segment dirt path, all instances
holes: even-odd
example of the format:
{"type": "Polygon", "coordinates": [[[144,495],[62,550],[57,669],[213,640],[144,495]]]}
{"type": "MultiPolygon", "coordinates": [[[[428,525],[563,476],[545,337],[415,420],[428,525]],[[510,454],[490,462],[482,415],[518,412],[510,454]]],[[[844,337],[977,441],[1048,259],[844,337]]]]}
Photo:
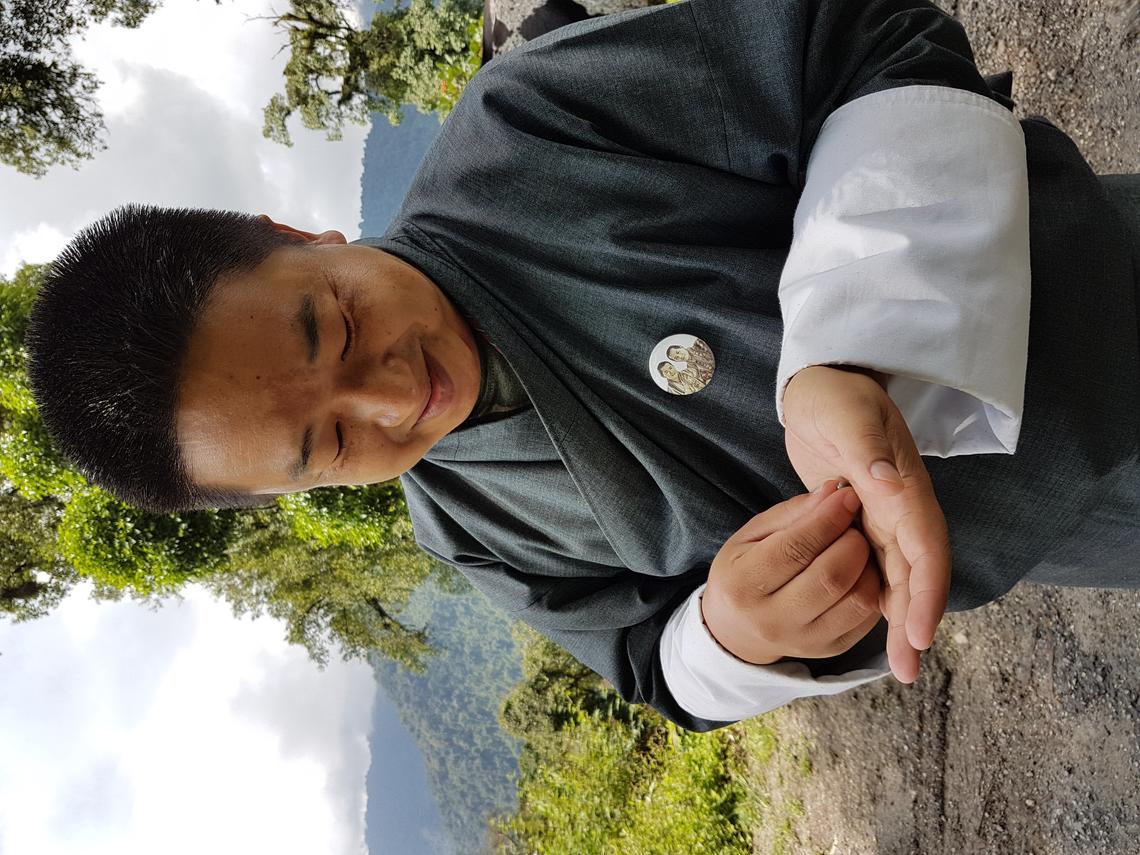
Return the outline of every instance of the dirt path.
{"type": "MultiPolygon", "coordinates": [[[[1140,592],[1068,589],[1021,584],[996,604],[945,618],[918,682],[907,688],[889,677],[832,700],[802,700],[777,713],[783,740],[809,739],[812,771],[806,778],[784,761],[759,772],[756,784],[778,804],[803,803],[790,833],[758,832],[755,852],[769,854],[781,836],[786,853],[861,855],[865,853],[1092,855],[1140,854],[1140,592]]],[[[1070,135],[1098,173],[1140,172],[1140,39],[1124,45],[1111,2],[1066,0],[943,0],[939,5],[955,14],[966,27],[983,74],[1012,69],[1017,116],[1044,115],[1070,135]]]]}

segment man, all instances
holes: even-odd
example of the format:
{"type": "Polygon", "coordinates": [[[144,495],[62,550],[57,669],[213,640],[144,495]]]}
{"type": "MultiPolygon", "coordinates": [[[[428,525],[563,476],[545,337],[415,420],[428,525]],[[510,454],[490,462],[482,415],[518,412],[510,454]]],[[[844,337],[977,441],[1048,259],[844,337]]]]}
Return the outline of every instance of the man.
{"type": "Polygon", "coordinates": [[[977,70],[961,26],[925,1],[694,0],[571,24],[482,68],[447,121],[387,234],[347,245],[339,232],[313,233],[242,215],[127,208],[96,224],[65,250],[32,315],[29,370],[46,425],[84,472],[128,500],[157,509],[239,503],[324,484],[369,483],[401,475],[420,546],[458,567],[496,603],[559,642],[633,701],[649,703],[685,727],[706,730],[805,695],[837,692],[888,673],[911,682],[945,608],[967,609],[997,598],[1022,577],[1091,584],[1135,584],[1140,480],[1136,460],[1139,377],[1132,236],[1071,141],[1043,119],[1016,121],[977,70]],[[682,333],[708,343],[716,369],[704,388],[675,396],[655,385],[655,355],[682,333]]]}

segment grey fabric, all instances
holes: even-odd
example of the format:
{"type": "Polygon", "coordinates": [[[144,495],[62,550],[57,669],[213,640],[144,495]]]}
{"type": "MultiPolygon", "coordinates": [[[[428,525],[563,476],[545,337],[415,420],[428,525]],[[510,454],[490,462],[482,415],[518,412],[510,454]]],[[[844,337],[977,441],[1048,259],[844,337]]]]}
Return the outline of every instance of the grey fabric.
{"type": "MultiPolygon", "coordinates": [[[[722,543],[753,515],[804,490],[787,458],[773,400],[782,329],[777,290],[811,150],[822,123],[839,106],[873,91],[919,83],[964,88],[1009,106],[978,74],[964,30],[954,19],[923,0],[692,0],[570,24],[492,61],[478,72],[427,155],[387,234],[363,240],[414,265],[442,289],[510,362],[535,407],[448,434],[402,479],[418,541],[430,554],[455,565],[503,609],[531,624],[609,680],[627,700],[648,703],[686,728],[704,730],[724,724],[689,717],[673,700],[663,678],[656,642],[672,610],[701,582],[722,543]],[[679,331],[699,335],[716,353],[716,374],[706,388],[690,396],[671,396],[652,384],[646,360],[657,341],[679,331]]],[[[1024,422],[1017,453],[925,459],[949,526],[955,564],[949,608],[971,609],[1000,596],[1062,547],[1117,481],[1135,485],[1140,377],[1132,255],[1123,223],[1073,142],[1044,118],[1022,119],[1027,144],[1033,292],[1024,422]]],[[[1091,542],[1058,572],[1073,580],[1102,564],[1107,545],[1091,542]]],[[[882,650],[882,625],[855,653],[882,650]]],[[[849,667],[849,658],[815,662],[816,673],[849,667]]]]}
{"type": "MultiPolygon", "coordinates": [[[[1100,485],[1101,499],[1089,508],[1065,543],[1040,563],[1025,579],[1030,582],[1067,586],[1140,588],[1140,479],[1137,475],[1136,453],[1130,460],[1126,460],[1100,485]]],[[[1136,293],[1140,298],[1140,174],[1098,175],[1099,181],[1109,200],[1130,229],[1134,263],[1134,284],[1136,293]]]]}

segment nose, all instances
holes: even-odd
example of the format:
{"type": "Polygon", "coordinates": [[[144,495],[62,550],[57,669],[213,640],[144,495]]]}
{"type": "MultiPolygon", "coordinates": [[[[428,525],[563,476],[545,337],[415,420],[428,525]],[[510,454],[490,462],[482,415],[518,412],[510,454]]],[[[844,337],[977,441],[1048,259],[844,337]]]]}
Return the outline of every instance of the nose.
{"type": "Polygon", "coordinates": [[[370,354],[354,360],[350,358],[336,384],[334,405],[340,417],[392,427],[407,423],[409,428],[420,413],[427,394],[425,383],[407,358],[391,354],[382,356],[370,354]]]}

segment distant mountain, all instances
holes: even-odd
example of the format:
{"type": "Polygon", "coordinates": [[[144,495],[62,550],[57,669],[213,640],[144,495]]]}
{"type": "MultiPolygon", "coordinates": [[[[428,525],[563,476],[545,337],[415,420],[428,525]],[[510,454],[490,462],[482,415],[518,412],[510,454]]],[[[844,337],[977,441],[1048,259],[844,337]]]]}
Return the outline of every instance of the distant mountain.
{"type": "MultiPolygon", "coordinates": [[[[503,697],[521,678],[521,654],[510,634],[509,620],[476,591],[463,594],[443,593],[430,582],[416,592],[400,619],[416,626],[427,626],[431,641],[444,651],[431,661],[424,676],[411,675],[388,660],[375,659],[373,665],[377,680],[421,751],[428,781],[455,855],[475,855],[482,852],[488,815],[516,810],[519,744],[498,727],[498,709],[503,697]]],[[[370,822],[368,836],[374,854],[405,851],[385,845],[383,838],[374,838],[370,822]]],[[[374,763],[383,762],[383,748],[374,732],[372,740],[374,763]]],[[[373,798],[383,799],[385,794],[369,789],[369,817],[373,798]]]]}
{"type": "Polygon", "coordinates": [[[400,125],[393,127],[383,115],[374,115],[372,127],[365,141],[361,182],[361,212],[360,233],[362,237],[375,237],[384,233],[398,210],[403,199],[425,154],[441,128],[437,115],[420,113],[413,107],[404,104],[401,111],[403,118],[400,125]]]}
{"type": "Polygon", "coordinates": [[[371,761],[365,782],[368,796],[365,821],[366,839],[371,855],[455,855],[443,826],[441,817],[427,778],[427,769],[420,749],[400,719],[399,712],[386,695],[383,687],[379,687],[373,707],[370,747],[371,761]]]}

